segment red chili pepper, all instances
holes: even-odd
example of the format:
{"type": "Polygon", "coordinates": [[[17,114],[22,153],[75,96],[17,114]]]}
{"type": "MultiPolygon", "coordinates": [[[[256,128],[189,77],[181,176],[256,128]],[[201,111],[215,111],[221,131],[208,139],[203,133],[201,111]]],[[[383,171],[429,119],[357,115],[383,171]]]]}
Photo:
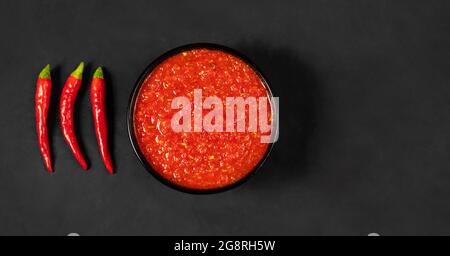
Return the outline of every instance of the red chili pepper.
{"type": "Polygon", "coordinates": [[[111,159],[109,148],[108,135],[108,129],[106,107],[106,86],[102,68],[100,67],[95,71],[91,86],[91,93],[90,91],[92,109],[95,127],[95,130],[98,144],[102,159],[107,169],[110,174],[114,174],[113,165],[111,159]]]}
{"type": "Polygon", "coordinates": [[[50,65],[48,65],[40,72],[37,82],[37,87],[35,97],[36,126],[39,145],[40,149],[46,168],[51,174],[53,171],[49,142],[47,122],[48,114],[51,98],[52,85],[51,76],[51,72],[50,65]]]}
{"type": "Polygon", "coordinates": [[[63,89],[60,101],[60,120],[63,134],[65,139],[72,151],[76,159],[84,170],[88,170],[88,166],[84,157],[80,149],[78,144],[74,127],[74,109],[77,96],[80,88],[82,84],[82,78],[84,67],[83,61],[72,74],[68,78],[63,89]]]}

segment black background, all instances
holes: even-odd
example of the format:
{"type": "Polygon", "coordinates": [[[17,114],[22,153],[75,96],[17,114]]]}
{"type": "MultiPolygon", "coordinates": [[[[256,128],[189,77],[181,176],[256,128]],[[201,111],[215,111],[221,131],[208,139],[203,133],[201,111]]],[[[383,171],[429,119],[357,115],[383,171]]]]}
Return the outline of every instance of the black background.
{"type": "Polygon", "coordinates": [[[0,235],[65,235],[74,231],[84,235],[365,235],[376,232],[386,235],[450,235],[450,1],[390,0],[317,0],[288,2],[268,1],[135,1],[0,0],[0,235]],[[141,167],[131,148],[126,129],[127,104],[135,82],[147,64],[164,52],[178,46],[196,42],[219,43],[239,50],[251,58],[264,72],[281,104],[281,136],[269,160],[259,174],[239,188],[222,194],[202,196],[180,193],[162,185],[141,167]],[[96,65],[105,66],[111,93],[113,152],[118,174],[110,177],[104,169],[97,149],[86,82],[79,98],[77,119],[79,136],[92,167],[86,174],[79,168],[63,139],[57,119],[57,103],[64,80],[82,59],[88,63],[85,81],[89,80],[96,65]],[[36,140],[34,118],[35,77],[47,63],[52,63],[55,92],[51,131],[56,173],[52,175],[45,173],[36,140]]]}

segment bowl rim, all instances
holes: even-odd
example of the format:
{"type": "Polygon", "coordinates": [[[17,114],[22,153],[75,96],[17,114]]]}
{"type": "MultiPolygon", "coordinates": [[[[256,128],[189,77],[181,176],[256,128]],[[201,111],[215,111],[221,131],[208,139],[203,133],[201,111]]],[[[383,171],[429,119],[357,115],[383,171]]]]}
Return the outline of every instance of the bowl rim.
{"type": "Polygon", "coordinates": [[[175,190],[190,194],[215,194],[231,190],[240,186],[252,178],[262,167],[268,158],[274,147],[274,143],[270,143],[266,151],[264,156],[261,160],[247,175],[236,182],[219,188],[205,189],[195,189],[182,186],[170,181],[157,172],[146,159],[139,146],[136,136],[134,126],[134,116],[136,103],[139,93],[144,81],[153,70],[166,59],[182,52],[197,49],[202,49],[219,50],[239,58],[252,68],[259,77],[267,91],[272,105],[273,94],[271,89],[267,80],[258,67],[245,55],[229,47],[218,44],[201,42],[203,43],[193,43],[180,46],[167,51],[151,62],[143,71],[136,82],[133,89],[128,103],[127,120],[128,135],[135,154],[139,161],[145,169],[148,172],[161,183],[175,190]]]}

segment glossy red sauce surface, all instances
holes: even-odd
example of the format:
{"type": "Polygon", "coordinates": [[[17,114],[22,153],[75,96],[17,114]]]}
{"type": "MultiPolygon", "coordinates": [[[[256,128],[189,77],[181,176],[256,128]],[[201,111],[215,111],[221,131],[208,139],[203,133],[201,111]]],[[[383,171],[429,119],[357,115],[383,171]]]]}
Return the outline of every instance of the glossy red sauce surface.
{"type": "MultiPolygon", "coordinates": [[[[268,97],[268,92],[257,73],[243,60],[235,56],[220,50],[200,49],[194,49],[177,54],[165,60],[154,69],[144,81],[137,97],[134,115],[134,126],[137,142],[148,163],[163,177],[172,183],[187,189],[202,190],[219,189],[235,183],[246,177],[260,162],[264,158],[270,144],[261,143],[262,134],[259,130],[255,132],[174,132],[171,127],[171,118],[180,110],[173,110],[170,105],[175,97],[184,96],[194,102],[194,89],[203,89],[203,99],[209,96],[217,96],[225,102],[226,97],[268,97]]],[[[204,110],[203,115],[207,114],[211,110],[204,110]]]]}

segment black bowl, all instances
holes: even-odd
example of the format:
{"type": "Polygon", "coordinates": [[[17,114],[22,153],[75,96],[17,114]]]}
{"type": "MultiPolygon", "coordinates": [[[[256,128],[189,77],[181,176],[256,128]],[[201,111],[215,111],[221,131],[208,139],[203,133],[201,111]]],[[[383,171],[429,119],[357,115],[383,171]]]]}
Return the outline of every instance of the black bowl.
{"type": "Polygon", "coordinates": [[[263,158],[248,175],[237,182],[220,188],[214,189],[200,190],[183,187],[168,180],[161,175],[149,164],[141,151],[136,138],[134,126],[134,115],[136,100],[139,94],[140,89],[147,76],[161,63],[168,58],[179,53],[189,50],[202,48],[207,49],[219,50],[233,55],[241,59],[245,62],[257,73],[267,90],[270,98],[273,95],[265,78],[256,66],[244,55],[231,48],[215,44],[207,43],[196,43],[175,48],[165,53],[152,62],[144,71],[137,81],[132,93],[129,103],[128,114],[128,131],[130,140],[136,155],[141,163],[145,168],[149,172],[157,179],[164,184],[176,190],[187,193],[194,194],[210,194],[222,192],[238,187],[247,181],[259,170],[268,157],[274,145],[271,142],[263,158]]]}

